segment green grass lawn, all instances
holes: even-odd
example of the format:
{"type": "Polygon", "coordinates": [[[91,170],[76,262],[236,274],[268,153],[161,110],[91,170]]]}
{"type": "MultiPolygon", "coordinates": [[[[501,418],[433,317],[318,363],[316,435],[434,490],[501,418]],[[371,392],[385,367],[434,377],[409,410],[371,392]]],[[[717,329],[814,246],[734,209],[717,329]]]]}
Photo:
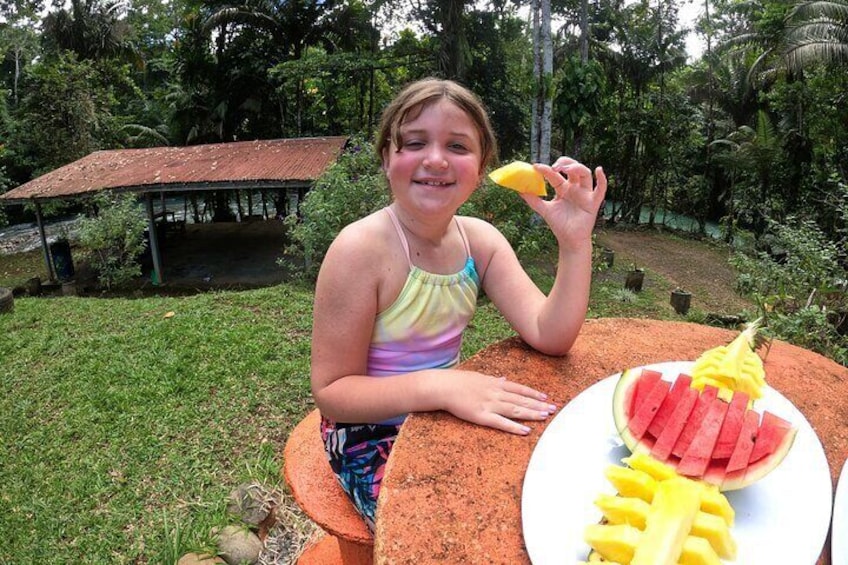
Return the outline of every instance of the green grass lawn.
{"type": "MultiPolygon", "coordinates": [[[[289,431],[312,407],[309,390],[309,365],[312,289],[288,284],[259,290],[218,292],[178,297],[113,298],[59,297],[16,297],[14,313],[0,315],[0,486],[0,565],[39,563],[174,563],[183,553],[210,547],[209,528],[229,523],[225,503],[230,490],[247,481],[283,490],[281,454],[289,431]]],[[[628,296],[617,281],[594,285],[590,316],[674,317],[674,312],[654,290],[628,296]]],[[[467,356],[513,333],[493,307],[484,300],[466,336],[463,354],[467,356]]],[[[550,284],[550,276],[542,267],[531,270],[543,288],[550,284]]]]}

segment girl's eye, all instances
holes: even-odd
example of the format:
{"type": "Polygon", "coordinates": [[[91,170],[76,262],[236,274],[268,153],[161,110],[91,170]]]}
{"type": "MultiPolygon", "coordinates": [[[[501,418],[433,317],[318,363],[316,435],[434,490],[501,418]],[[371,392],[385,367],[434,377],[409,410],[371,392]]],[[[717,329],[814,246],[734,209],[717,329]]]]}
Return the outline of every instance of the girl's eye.
{"type": "Polygon", "coordinates": [[[469,149],[464,145],[460,143],[454,143],[449,146],[451,151],[458,153],[464,154],[469,152],[469,149]]]}
{"type": "Polygon", "coordinates": [[[416,149],[424,146],[424,142],[420,140],[408,140],[403,142],[403,148],[416,149]]]}

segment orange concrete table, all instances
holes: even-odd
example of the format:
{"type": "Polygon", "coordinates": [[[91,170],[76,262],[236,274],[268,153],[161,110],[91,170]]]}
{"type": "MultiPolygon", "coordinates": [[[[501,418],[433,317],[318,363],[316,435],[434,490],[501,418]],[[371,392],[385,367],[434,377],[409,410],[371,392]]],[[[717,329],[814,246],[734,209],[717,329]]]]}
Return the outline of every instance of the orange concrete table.
{"type": "MultiPolygon", "coordinates": [[[[378,519],[374,550],[375,564],[470,563],[500,563],[514,565],[529,563],[522,536],[520,509],[523,478],[532,452],[546,424],[537,423],[528,437],[520,437],[469,424],[443,412],[412,414],[402,429],[389,460],[378,505],[378,519]]],[[[463,363],[462,367],[521,382],[543,391],[560,407],[598,380],[630,367],[666,361],[693,360],[704,350],[730,342],[738,332],[688,323],[630,319],[587,320],[571,352],[560,359],[539,354],[515,337],[493,345],[463,363]]],[[[789,399],[806,416],[824,445],[834,484],[848,452],[848,369],[812,352],[775,340],[768,353],[765,365],[769,384],[789,399]]],[[[818,564],[829,565],[829,536],[818,564]]]]}

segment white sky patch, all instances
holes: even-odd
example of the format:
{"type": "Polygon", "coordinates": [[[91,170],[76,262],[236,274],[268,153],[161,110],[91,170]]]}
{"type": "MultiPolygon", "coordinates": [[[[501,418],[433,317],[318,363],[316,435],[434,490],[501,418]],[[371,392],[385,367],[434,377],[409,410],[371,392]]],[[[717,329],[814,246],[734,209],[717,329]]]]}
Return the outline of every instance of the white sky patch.
{"type": "Polygon", "coordinates": [[[687,35],[685,40],[686,50],[690,62],[693,62],[701,57],[705,49],[705,43],[703,38],[697,35],[694,29],[695,23],[697,19],[703,12],[703,3],[696,1],[687,1],[682,4],[679,10],[679,25],[690,30],[687,35]]]}

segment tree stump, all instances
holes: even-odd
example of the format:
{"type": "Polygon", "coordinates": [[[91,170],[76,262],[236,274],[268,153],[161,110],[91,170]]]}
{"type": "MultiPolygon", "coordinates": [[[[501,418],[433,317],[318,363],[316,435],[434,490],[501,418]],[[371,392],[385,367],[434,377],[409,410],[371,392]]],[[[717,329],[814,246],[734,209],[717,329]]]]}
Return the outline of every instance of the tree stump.
{"type": "Polygon", "coordinates": [[[9,289],[0,287],[0,314],[5,313],[12,313],[14,310],[14,298],[13,293],[9,289]]]}
{"type": "Polygon", "coordinates": [[[681,315],[686,315],[690,307],[691,301],[691,293],[676,288],[671,294],[670,302],[676,312],[681,315]]]}
{"type": "Polygon", "coordinates": [[[641,292],[644,280],[644,271],[640,269],[636,269],[629,272],[626,279],[625,284],[625,288],[634,292],[641,292]]]}
{"type": "Polygon", "coordinates": [[[41,294],[41,288],[42,286],[40,277],[33,277],[28,279],[26,285],[27,294],[30,296],[37,296],[41,294]]]}

